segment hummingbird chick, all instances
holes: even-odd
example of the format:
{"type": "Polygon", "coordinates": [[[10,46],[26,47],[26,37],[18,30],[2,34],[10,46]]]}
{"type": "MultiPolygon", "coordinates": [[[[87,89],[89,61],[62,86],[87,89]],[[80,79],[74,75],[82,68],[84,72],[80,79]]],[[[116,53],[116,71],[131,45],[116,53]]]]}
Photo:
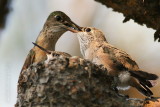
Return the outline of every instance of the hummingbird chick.
{"type": "Polygon", "coordinates": [[[140,70],[136,62],[125,52],[115,47],[108,43],[103,33],[99,30],[95,28],[91,27],[84,27],[81,32],[80,30],[77,34],[79,40],[80,46],[80,50],[84,58],[89,60],[94,63],[98,65],[102,65],[108,70],[108,74],[114,76],[118,77],[118,84],[117,88],[119,89],[123,89],[123,90],[127,89],[131,86],[134,87],[140,92],[144,95],[150,97],[154,94],[152,92],[149,88],[155,86],[153,85],[156,85],[151,82],[158,79],[158,77],[156,74],[148,73],[144,71],[140,70]]]}
{"type": "MultiPolygon", "coordinates": [[[[55,51],[55,47],[56,43],[61,36],[61,35],[67,31],[76,32],[80,30],[81,30],[80,27],[73,22],[71,20],[66,14],[60,11],[55,11],[51,13],[47,19],[43,27],[43,28],[37,38],[36,43],[38,44],[47,50],[55,51]]],[[[30,51],[26,59],[21,71],[28,68],[29,66],[30,65],[34,63],[34,62],[38,62],[46,60],[47,57],[45,52],[43,51],[39,48],[35,46],[30,50],[30,51]]]]}

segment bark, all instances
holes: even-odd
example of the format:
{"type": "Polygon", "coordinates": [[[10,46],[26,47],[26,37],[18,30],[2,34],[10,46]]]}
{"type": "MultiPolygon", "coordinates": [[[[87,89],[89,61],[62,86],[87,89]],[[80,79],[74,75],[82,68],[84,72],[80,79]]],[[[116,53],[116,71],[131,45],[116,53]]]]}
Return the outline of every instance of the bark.
{"type": "Polygon", "coordinates": [[[124,13],[123,14],[125,18],[123,22],[127,22],[128,20],[132,19],[136,22],[141,25],[145,25],[144,24],[149,28],[152,28],[156,30],[155,34],[154,35],[154,39],[159,41],[160,43],[160,0],[94,0],[101,3],[105,5],[110,8],[111,8],[115,11],[122,13],[124,13]]]}
{"type": "Polygon", "coordinates": [[[112,77],[107,75],[107,70],[100,66],[95,65],[90,62],[80,58],[74,57],[69,58],[61,57],[56,57],[51,61],[47,62],[35,63],[32,65],[26,70],[22,71],[21,75],[19,76],[23,76],[23,81],[20,81],[18,87],[18,95],[17,102],[15,106],[16,107],[141,107],[147,102],[141,99],[131,99],[125,96],[119,95],[115,89],[116,85],[117,78],[116,77],[112,77]]]}

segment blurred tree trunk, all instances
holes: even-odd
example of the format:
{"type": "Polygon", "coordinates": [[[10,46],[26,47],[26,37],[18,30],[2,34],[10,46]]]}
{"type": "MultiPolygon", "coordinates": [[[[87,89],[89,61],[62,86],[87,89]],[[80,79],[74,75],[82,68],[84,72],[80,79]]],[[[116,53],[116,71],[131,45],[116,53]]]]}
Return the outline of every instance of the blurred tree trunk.
{"type": "Polygon", "coordinates": [[[23,77],[23,80],[19,82],[18,89],[18,95],[17,102],[15,106],[16,107],[142,107],[147,102],[141,99],[129,99],[128,97],[117,95],[119,94],[115,91],[116,83],[116,77],[112,77],[107,75],[107,70],[99,66],[95,65],[88,61],[78,58],[73,57],[69,58],[56,57],[53,60],[46,63],[43,62],[41,63],[31,65],[27,70],[22,71],[20,77],[23,77]]]}
{"type": "Polygon", "coordinates": [[[124,13],[123,14],[125,18],[123,22],[127,22],[128,20],[132,19],[136,22],[141,25],[145,24],[148,28],[152,28],[156,30],[155,34],[154,35],[154,39],[159,41],[160,43],[160,0],[94,0],[101,3],[105,5],[110,8],[111,8],[115,11],[122,13],[124,13]]]}
{"type": "Polygon", "coordinates": [[[9,12],[9,6],[11,2],[11,0],[0,0],[0,29],[4,28],[5,26],[6,17],[9,12]]]}

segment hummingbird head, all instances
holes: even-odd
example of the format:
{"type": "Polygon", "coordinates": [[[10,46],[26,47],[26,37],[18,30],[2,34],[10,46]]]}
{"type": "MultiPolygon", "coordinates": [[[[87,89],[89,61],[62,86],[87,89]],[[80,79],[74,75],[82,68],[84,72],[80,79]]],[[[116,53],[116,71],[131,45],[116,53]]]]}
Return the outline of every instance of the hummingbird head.
{"type": "Polygon", "coordinates": [[[81,28],[73,22],[72,21],[66,14],[60,11],[55,11],[51,13],[48,18],[45,25],[47,28],[51,28],[53,31],[54,32],[64,32],[69,30],[70,31],[75,33],[81,30],[81,28]]]}
{"type": "Polygon", "coordinates": [[[89,43],[93,41],[99,41],[97,42],[106,41],[106,39],[102,31],[100,31],[100,30],[93,27],[83,27],[80,29],[82,30],[77,33],[78,37],[79,38],[81,42],[85,43],[89,43]]]}
{"type": "Polygon", "coordinates": [[[83,56],[85,57],[85,51],[89,48],[92,43],[95,44],[96,42],[100,43],[104,41],[106,41],[106,40],[103,33],[99,30],[95,28],[91,27],[83,27],[80,29],[82,30],[76,33],[80,44],[80,50],[83,56]]]}

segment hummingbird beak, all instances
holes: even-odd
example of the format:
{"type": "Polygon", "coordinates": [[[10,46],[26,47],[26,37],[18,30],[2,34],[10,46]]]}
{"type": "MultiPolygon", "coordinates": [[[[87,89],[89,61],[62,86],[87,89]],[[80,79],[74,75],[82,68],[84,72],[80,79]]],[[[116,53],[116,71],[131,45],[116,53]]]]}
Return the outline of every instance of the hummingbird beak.
{"type": "Polygon", "coordinates": [[[81,31],[81,27],[80,27],[71,21],[69,22],[65,21],[64,24],[65,25],[64,28],[74,33],[79,33],[77,32],[81,31]]]}
{"type": "Polygon", "coordinates": [[[47,54],[51,54],[51,52],[50,52],[37,44],[33,42],[32,43],[43,51],[47,53],[47,54]]]}

